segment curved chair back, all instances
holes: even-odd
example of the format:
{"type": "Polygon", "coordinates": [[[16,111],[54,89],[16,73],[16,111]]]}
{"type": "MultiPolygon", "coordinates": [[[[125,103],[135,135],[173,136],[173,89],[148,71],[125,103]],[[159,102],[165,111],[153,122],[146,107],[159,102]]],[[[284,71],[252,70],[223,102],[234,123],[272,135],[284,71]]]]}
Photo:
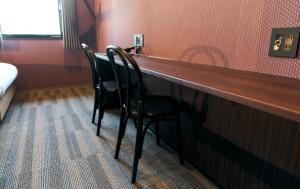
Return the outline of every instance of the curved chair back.
{"type": "Polygon", "coordinates": [[[96,57],[94,53],[86,44],[82,43],[81,45],[83,49],[86,56],[87,56],[91,71],[92,74],[93,88],[96,88],[97,86],[97,84],[103,85],[102,76],[100,67],[97,63],[97,61],[96,57]]]}
{"type": "Polygon", "coordinates": [[[132,111],[131,110],[131,103],[133,96],[134,88],[133,90],[132,79],[133,79],[137,80],[138,87],[136,93],[138,94],[134,95],[135,100],[138,100],[139,111],[143,111],[144,107],[144,99],[143,80],[142,73],[138,65],[131,55],[129,55],[126,51],[119,47],[111,45],[107,47],[106,52],[113,68],[113,69],[116,79],[118,87],[118,90],[121,108],[125,108],[127,114],[132,111]],[[124,70],[125,71],[121,73],[121,71],[118,65],[122,65],[122,71],[124,70]],[[119,57],[118,60],[115,60],[115,56],[119,57]]]}

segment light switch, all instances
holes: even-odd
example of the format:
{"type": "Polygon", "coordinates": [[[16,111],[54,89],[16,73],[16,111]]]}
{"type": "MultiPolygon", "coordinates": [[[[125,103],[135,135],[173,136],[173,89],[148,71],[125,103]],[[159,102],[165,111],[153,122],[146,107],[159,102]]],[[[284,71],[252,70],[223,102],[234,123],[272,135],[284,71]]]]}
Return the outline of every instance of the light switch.
{"type": "Polygon", "coordinates": [[[270,40],[269,56],[281,57],[296,58],[297,56],[299,42],[300,28],[274,28],[272,31],[271,42],[270,40]]]}

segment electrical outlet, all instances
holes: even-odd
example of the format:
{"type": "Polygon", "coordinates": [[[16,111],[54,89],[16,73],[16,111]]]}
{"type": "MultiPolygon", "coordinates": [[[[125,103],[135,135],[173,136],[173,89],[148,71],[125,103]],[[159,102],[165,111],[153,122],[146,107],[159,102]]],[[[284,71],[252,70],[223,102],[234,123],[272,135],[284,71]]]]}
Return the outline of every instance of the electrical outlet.
{"type": "Polygon", "coordinates": [[[134,37],[134,46],[137,47],[143,47],[144,45],[144,35],[142,34],[135,34],[134,37]]]}
{"type": "Polygon", "coordinates": [[[300,28],[275,28],[272,30],[272,34],[269,51],[269,56],[281,57],[296,58],[297,56],[299,42],[300,28]]]}

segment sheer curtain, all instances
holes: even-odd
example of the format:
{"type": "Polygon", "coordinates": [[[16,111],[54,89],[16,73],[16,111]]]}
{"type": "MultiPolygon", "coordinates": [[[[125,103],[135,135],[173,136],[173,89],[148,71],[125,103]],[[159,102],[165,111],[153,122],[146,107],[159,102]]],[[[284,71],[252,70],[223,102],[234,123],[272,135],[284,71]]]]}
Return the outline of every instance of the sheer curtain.
{"type": "Polygon", "coordinates": [[[77,15],[76,0],[62,0],[62,25],[64,44],[64,48],[68,50],[73,49],[80,48],[80,44],[78,28],[77,19],[77,15]]]}
{"type": "Polygon", "coordinates": [[[1,23],[0,25],[0,50],[2,50],[4,45],[3,42],[2,32],[1,27],[1,23]]]}

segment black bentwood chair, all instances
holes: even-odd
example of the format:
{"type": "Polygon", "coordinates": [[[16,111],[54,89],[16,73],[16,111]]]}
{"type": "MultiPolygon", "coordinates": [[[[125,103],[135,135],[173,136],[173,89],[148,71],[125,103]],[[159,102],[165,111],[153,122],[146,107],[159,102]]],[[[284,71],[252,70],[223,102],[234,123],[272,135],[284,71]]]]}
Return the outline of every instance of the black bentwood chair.
{"type": "MultiPolygon", "coordinates": [[[[180,129],[180,120],[181,104],[176,100],[170,97],[164,96],[144,96],[143,79],[142,74],[138,65],[132,57],[122,49],[116,46],[108,46],[106,50],[107,54],[112,65],[118,86],[118,91],[120,102],[120,107],[121,111],[119,132],[115,155],[116,160],[118,157],[122,139],[124,136],[128,119],[130,117],[137,122],[137,128],[135,152],[134,158],[132,178],[131,182],[135,184],[139,158],[141,158],[144,138],[147,130],[150,125],[155,123],[157,133],[158,135],[159,121],[170,120],[176,120],[176,130],[180,163],[183,164],[183,157],[181,152],[180,129]],[[137,90],[133,90],[131,83],[134,78],[137,80],[137,90]],[[120,71],[120,67],[118,67],[118,63],[122,64],[125,71],[121,75],[120,71]],[[121,62],[116,62],[114,56],[115,54],[119,57],[121,62]],[[126,83],[126,88],[122,87],[122,83],[126,83]]],[[[159,145],[159,137],[157,134],[157,142],[159,145]]]]}
{"type": "Polygon", "coordinates": [[[104,72],[100,64],[102,63],[98,62],[94,53],[86,44],[82,43],[81,45],[88,59],[89,64],[91,69],[93,85],[93,87],[95,91],[95,95],[93,112],[92,123],[95,123],[95,116],[97,108],[99,110],[99,114],[97,128],[97,136],[99,136],[102,118],[103,118],[105,106],[108,99],[111,95],[117,95],[117,84],[115,80],[108,81],[104,81],[104,72]]]}

